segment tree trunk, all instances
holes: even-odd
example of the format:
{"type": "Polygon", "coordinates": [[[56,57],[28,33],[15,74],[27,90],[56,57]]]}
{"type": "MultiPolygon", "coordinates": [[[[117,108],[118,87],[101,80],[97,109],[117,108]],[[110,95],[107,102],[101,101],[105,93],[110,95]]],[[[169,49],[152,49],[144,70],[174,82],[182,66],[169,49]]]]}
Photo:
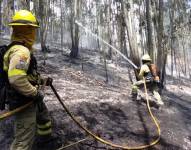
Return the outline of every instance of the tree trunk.
{"type": "Polygon", "coordinates": [[[153,39],[152,32],[153,34],[152,27],[152,22],[150,8],[150,0],[146,0],[146,14],[147,28],[147,43],[148,51],[152,59],[154,58],[153,53],[153,39]]]}
{"type": "Polygon", "coordinates": [[[61,16],[60,17],[61,22],[60,20],[61,26],[61,49],[63,53],[63,7],[62,0],[60,0],[61,16]]]}
{"type": "MultiPolygon", "coordinates": [[[[139,0],[139,22],[140,20],[139,28],[140,38],[141,46],[142,52],[141,50],[141,55],[144,55],[146,51],[146,41],[145,30],[144,29],[145,25],[144,16],[141,11],[142,6],[142,2],[143,3],[145,2],[141,0],[139,0]]],[[[144,6],[143,10],[145,8],[144,6]]]]}
{"type": "Polygon", "coordinates": [[[39,8],[38,12],[40,19],[41,23],[40,21],[40,37],[41,47],[42,51],[46,51],[46,41],[48,28],[49,22],[49,14],[50,0],[49,0],[45,2],[45,0],[41,0],[41,2],[39,2],[39,8]]]}
{"type": "MultiPolygon", "coordinates": [[[[96,2],[96,17],[97,15],[96,20],[96,33],[99,37],[100,36],[99,32],[100,34],[100,23],[101,25],[100,20],[100,5],[99,7],[100,1],[98,0],[96,2]]],[[[101,46],[99,39],[96,39],[97,43],[97,47],[100,53],[100,61],[102,58],[101,49],[100,46],[101,48],[100,44],[101,46]]]]}
{"type": "Polygon", "coordinates": [[[163,62],[160,61],[163,60],[164,56],[163,55],[162,43],[163,35],[163,0],[159,0],[159,10],[158,25],[158,50],[157,61],[157,65],[160,70],[161,70],[162,64],[163,62]]]}
{"type": "Polygon", "coordinates": [[[164,33],[163,18],[163,10],[164,12],[163,7],[163,0],[159,0],[159,10],[158,25],[158,46],[157,61],[157,65],[161,73],[161,77],[160,75],[161,81],[162,86],[163,88],[164,79],[165,81],[165,76],[166,72],[165,71],[166,65],[167,55],[167,51],[165,51],[163,46],[164,46],[162,42],[163,40],[164,33]]]}
{"type": "MultiPolygon", "coordinates": [[[[109,19],[107,19],[108,25],[108,42],[111,46],[112,44],[112,33],[111,35],[112,29],[112,23],[111,16],[112,18],[111,6],[111,2],[110,4],[108,0],[107,18],[109,19]]],[[[112,58],[112,48],[110,47],[108,47],[108,52],[107,56],[109,56],[107,58],[111,60],[112,58]]]]}
{"type": "Polygon", "coordinates": [[[174,31],[175,33],[174,24],[174,4],[172,0],[169,1],[170,5],[169,15],[170,19],[170,42],[171,56],[171,76],[173,76],[174,66],[174,62],[173,64],[174,60],[173,58],[174,54],[174,51],[173,53],[174,49],[174,42],[175,38],[174,31]]]}
{"type": "MultiPolygon", "coordinates": [[[[140,62],[138,50],[137,43],[136,33],[135,30],[133,26],[131,16],[132,18],[131,10],[127,10],[127,2],[124,0],[122,0],[122,12],[124,16],[123,16],[125,21],[124,25],[125,25],[127,31],[128,43],[129,41],[130,56],[131,60],[136,64],[134,65],[140,66],[140,62]]],[[[130,0],[130,7],[132,6],[131,3],[132,5],[132,0],[130,0]]]]}
{"type": "Polygon", "coordinates": [[[123,54],[128,57],[127,49],[126,44],[126,38],[125,25],[125,21],[123,15],[120,17],[122,17],[121,28],[120,41],[120,43],[121,47],[120,45],[123,54]]]}
{"type": "Polygon", "coordinates": [[[75,0],[74,7],[74,12],[72,16],[70,24],[71,26],[71,32],[72,46],[70,54],[71,59],[72,58],[77,58],[79,50],[79,29],[78,25],[75,24],[75,20],[78,19],[79,19],[80,9],[80,2],[79,0],[75,0]]]}

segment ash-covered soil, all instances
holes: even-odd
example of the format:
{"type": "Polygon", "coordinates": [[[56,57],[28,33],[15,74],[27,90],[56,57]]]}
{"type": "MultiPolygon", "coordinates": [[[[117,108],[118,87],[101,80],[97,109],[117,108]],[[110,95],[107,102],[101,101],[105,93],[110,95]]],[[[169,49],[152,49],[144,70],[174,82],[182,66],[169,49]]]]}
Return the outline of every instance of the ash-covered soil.
{"type": "MultiPolygon", "coordinates": [[[[109,82],[105,84],[105,76],[104,65],[98,61],[98,58],[88,55],[88,51],[86,51],[86,56],[90,58],[84,61],[78,60],[69,61],[69,58],[59,52],[54,52],[47,54],[46,66],[43,66],[43,57],[38,53],[39,66],[40,70],[44,76],[49,76],[54,78],[54,85],[64,102],[70,110],[82,124],[95,133],[103,138],[120,145],[136,146],[145,145],[157,138],[157,134],[156,127],[150,117],[145,103],[131,100],[131,83],[128,76],[128,67],[121,67],[114,62],[108,62],[108,70],[109,82]]],[[[186,83],[181,85],[181,88],[173,82],[167,82],[167,89],[163,91],[163,100],[165,105],[159,108],[152,107],[152,111],[160,123],[161,131],[161,139],[158,144],[150,148],[155,150],[191,150],[191,99],[188,91],[191,91],[190,82],[186,80],[186,83]]],[[[63,144],[63,146],[87,137],[87,134],[74,123],[61,106],[49,87],[47,87],[45,101],[50,112],[54,126],[54,134],[60,137],[63,144]]],[[[13,138],[13,126],[14,116],[1,122],[0,145],[1,149],[8,150],[13,138]]],[[[87,141],[66,149],[71,150],[95,150],[108,149],[112,148],[95,141],[93,138],[89,137],[87,141]]],[[[34,145],[34,150],[38,150],[34,145]]]]}

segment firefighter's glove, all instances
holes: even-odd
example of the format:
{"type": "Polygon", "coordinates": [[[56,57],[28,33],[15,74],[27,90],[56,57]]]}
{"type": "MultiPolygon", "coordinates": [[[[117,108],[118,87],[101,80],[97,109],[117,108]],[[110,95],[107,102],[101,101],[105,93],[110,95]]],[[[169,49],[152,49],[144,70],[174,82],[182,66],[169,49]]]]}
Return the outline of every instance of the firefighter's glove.
{"type": "Polygon", "coordinates": [[[34,101],[37,103],[43,102],[44,97],[44,93],[43,92],[39,90],[37,93],[38,94],[34,97],[34,101]]]}
{"type": "Polygon", "coordinates": [[[53,81],[53,79],[49,77],[46,79],[46,86],[48,86],[52,85],[53,81]]]}

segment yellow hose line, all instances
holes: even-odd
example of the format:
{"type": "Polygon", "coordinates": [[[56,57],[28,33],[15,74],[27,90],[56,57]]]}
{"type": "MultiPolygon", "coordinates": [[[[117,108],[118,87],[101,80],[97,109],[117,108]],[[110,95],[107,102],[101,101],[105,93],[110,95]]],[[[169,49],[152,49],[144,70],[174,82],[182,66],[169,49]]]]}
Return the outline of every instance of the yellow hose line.
{"type": "Polygon", "coordinates": [[[0,121],[15,114],[16,113],[21,111],[33,104],[33,101],[30,102],[26,104],[11,111],[6,112],[2,114],[0,114],[0,121]]]}
{"type": "Polygon", "coordinates": [[[144,77],[143,80],[144,78],[144,85],[145,95],[147,103],[147,107],[149,111],[149,113],[157,128],[158,136],[158,138],[153,142],[150,144],[154,145],[158,143],[160,139],[161,135],[160,125],[159,124],[157,120],[154,116],[152,112],[150,107],[148,93],[146,85],[146,81],[144,77]]]}
{"type": "MultiPolygon", "coordinates": [[[[61,100],[61,99],[57,93],[53,86],[50,87],[53,89],[53,90],[58,99],[68,114],[79,127],[80,127],[87,133],[91,136],[98,141],[102,143],[110,146],[116,148],[126,149],[130,150],[143,149],[150,147],[158,143],[159,142],[161,133],[159,124],[158,124],[157,120],[152,113],[149,102],[148,94],[146,84],[145,78],[144,80],[144,84],[145,94],[147,102],[147,106],[149,111],[149,113],[157,128],[158,134],[158,138],[156,140],[149,144],[135,147],[124,146],[115,144],[110,142],[111,141],[106,141],[106,140],[99,137],[88,129],[81,124],[74,116],[65,105],[61,100]]],[[[21,111],[29,106],[33,104],[33,101],[30,102],[20,107],[15,109],[16,110],[11,111],[1,114],[0,115],[0,120],[2,120],[16,113],[21,111]]],[[[83,140],[78,141],[65,147],[62,147],[62,149],[64,149],[68,147],[72,146],[81,142],[85,141],[87,139],[83,139],[83,140]]]]}
{"type": "Polygon", "coordinates": [[[85,138],[76,142],[70,144],[65,146],[58,149],[56,150],[62,150],[73,146],[83,142],[89,139],[87,138],[89,137],[85,138]]]}
{"type": "Polygon", "coordinates": [[[53,85],[51,85],[51,87],[54,93],[65,110],[75,123],[81,128],[88,134],[98,141],[109,146],[116,148],[131,150],[144,149],[152,146],[158,143],[156,142],[159,142],[160,138],[160,129],[159,125],[157,121],[153,115],[150,108],[148,97],[147,91],[146,82],[144,82],[145,93],[147,101],[147,105],[150,115],[156,126],[158,130],[158,138],[154,141],[151,143],[147,145],[145,145],[134,147],[124,146],[115,144],[100,137],[99,137],[91,131],[82,125],[69,110],[63,102],[58,94],[55,89],[53,85]]]}

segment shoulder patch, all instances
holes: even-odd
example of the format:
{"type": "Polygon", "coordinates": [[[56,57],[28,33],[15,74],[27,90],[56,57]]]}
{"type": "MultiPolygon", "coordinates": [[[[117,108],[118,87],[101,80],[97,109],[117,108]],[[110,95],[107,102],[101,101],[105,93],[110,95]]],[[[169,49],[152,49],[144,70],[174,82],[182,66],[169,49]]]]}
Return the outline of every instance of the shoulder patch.
{"type": "Polygon", "coordinates": [[[14,67],[17,69],[22,70],[26,70],[28,67],[27,61],[21,60],[20,58],[19,63],[14,67]]]}

